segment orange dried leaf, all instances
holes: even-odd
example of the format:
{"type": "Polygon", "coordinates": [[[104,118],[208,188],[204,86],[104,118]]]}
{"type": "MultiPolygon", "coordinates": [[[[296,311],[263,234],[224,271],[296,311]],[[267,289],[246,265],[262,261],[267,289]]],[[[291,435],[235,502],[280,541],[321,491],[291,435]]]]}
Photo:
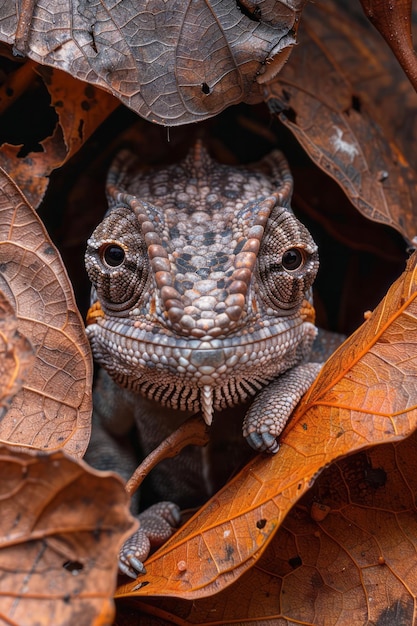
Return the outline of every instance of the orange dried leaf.
{"type": "Polygon", "coordinates": [[[317,380],[298,407],[289,426],[281,437],[281,448],[276,456],[259,456],[213,498],[146,563],[147,574],[134,583],[119,587],[118,596],[166,595],[192,599],[212,594],[233,582],[254,564],[261,555],[292,506],[309,488],[323,468],[344,455],[375,445],[404,438],[414,430],[417,424],[417,344],[415,339],[417,331],[417,253],[413,254],[404,273],[389,290],[385,298],[366,322],[327,362],[317,380]]]}
{"type": "Polygon", "coordinates": [[[75,154],[83,144],[110,114],[120,105],[119,101],[107,92],[85,83],[68,74],[63,72],[58,69],[38,66],[37,71],[43,79],[51,97],[51,104],[57,113],[66,148],[66,161],[75,154]]]}
{"type": "Polygon", "coordinates": [[[0,441],[26,448],[38,448],[46,450],[64,449],[75,456],[82,456],[87,446],[90,433],[92,366],[91,355],[82,320],[76,307],[71,285],[58,253],[49,238],[40,220],[15,185],[4,172],[0,172],[0,289],[10,302],[18,321],[17,326],[19,333],[29,340],[35,355],[34,364],[26,374],[21,391],[14,397],[0,424],[0,441]]]}
{"type": "Polygon", "coordinates": [[[355,624],[414,624],[416,620],[417,576],[417,512],[414,494],[417,488],[416,437],[415,433],[398,443],[381,445],[338,461],[323,472],[303,499],[290,511],[261,559],[231,586],[208,598],[195,599],[192,603],[176,598],[136,599],[136,620],[129,612],[129,605],[118,610],[117,623],[121,626],[139,623],[143,626],[155,624],[216,624],[233,623],[294,625],[321,624],[348,626],[355,624]],[[316,511],[322,512],[318,520],[316,511]]]}
{"type": "Polygon", "coordinates": [[[48,454],[37,452],[25,453],[2,446],[0,450],[0,496],[1,502],[0,531],[0,622],[7,624],[24,624],[28,626],[56,626],[79,623],[100,626],[110,624],[114,609],[112,599],[117,572],[117,555],[123,540],[135,528],[129,512],[129,501],[121,480],[111,473],[98,472],[60,452],[48,454]]]}

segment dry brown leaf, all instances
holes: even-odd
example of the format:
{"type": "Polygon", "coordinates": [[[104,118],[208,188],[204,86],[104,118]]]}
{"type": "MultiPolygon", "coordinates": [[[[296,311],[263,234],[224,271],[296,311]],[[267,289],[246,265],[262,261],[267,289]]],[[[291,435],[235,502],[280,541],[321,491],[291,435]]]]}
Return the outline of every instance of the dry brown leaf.
{"type": "Polygon", "coordinates": [[[348,339],[326,364],[316,382],[300,404],[282,437],[279,453],[273,457],[258,456],[213,498],[146,563],[147,575],[119,588],[118,597],[161,595],[192,599],[212,594],[229,585],[253,565],[263,552],[291,507],[309,488],[323,468],[340,457],[371,446],[404,438],[415,429],[417,422],[417,344],[415,340],[417,329],[417,253],[413,254],[404,273],[392,286],[384,299],[364,325],[348,339]]]}
{"type": "MultiPolygon", "coordinates": [[[[372,26],[364,16],[359,2],[354,4],[348,0],[339,0],[342,19],[338,19],[337,45],[332,45],[331,54],[334,61],[353,87],[353,94],[357,97],[356,106],[360,108],[364,104],[389,141],[400,147],[408,162],[413,163],[417,155],[417,150],[414,138],[417,133],[417,120],[415,113],[417,106],[417,96],[392,53],[372,26]],[[356,37],[352,36],[352,32],[357,33],[356,37]]],[[[329,20],[331,26],[335,27],[335,12],[331,10],[323,13],[323,20],[329,20]]],[[[330,42],[331,35],[324,32],[323,25],[319,24],[319,35],[330,42]]],[[[417,19],[412,24],[417,29],[417,19]]]]}
{"type": "Polygon", "coordinates": [[[92,4],[86,0],[65,4],[41,0],[20,7],[12,0],[3,0],[0,21],[0,39],[39,63],[63,69],[78,79],[97,85],[109,91],[144,118],[165,125],[176,125],[202,120],[217,114],[227,106],[243,101],[251,103],[261,101],[263,97],[255,77],[264,72],[266,77],[276,74],[287,58],[294,43],[300,14],[306,0],[262,0],[256,3],[246,0],[196,0],[191,3],[184,0],[167,3],[162,0],[134,3],[116,2],[110,7],[98,3],[92,4]]]}
{"type": "Polygon", "coordinates": [[[416,234],[417,175],[405,156],[403,145],[409,158],[416,158],[415,141],[411,147],[407,130],[392,136],[397,125],[390,124],[401,108],[403,120],[407,118],[407,111],[411,111],[411,121],[406,123],[407,129],[415,117],[417,97],[406,80],[402,83],[391,76],[402,75],[401,69],[394,65],[377,33],[372,34],[339,7],[327,7],[315,5],[306,9],[299,35],[300,44],[294,51],[289,62],[274,82],[265,86],[265,95],[271,108],[291,131],[315,163],[337,181],[356,208],[368,218],[396,228],[410,242],[416,234]],[[385,113],[385,93],[390,93],[391,100],[385,113]],[[375,36],[380,44],[375,45],[375,36]]]}
{"type": "Polygon", "coordinates": [[[23,452],[0,446],[0,497],[1,503],[0,530],[0,624],[26,626],[56,626],[72,624],[103,626],[111,623],[114,610],[112,599],[117,573],[117,555],[123,541],[134,528],[133,519],[129,513],[129,501],[121,480],[111,473],[98,472],[60,452],[48,454],[37,452],[23,452]]]}
{"type": "MultiPolygon", "coordinates": [[[[0,165],[12,178],[28,199],[33,207],[37,208],[43,198],[49,182],[49,176],[53,170],[61,166],[71,158],[91,135],[120,103],[113,96],[91,85],[86,84],[61,71],[47,67],[34,66],[32,71],[41,75],[51,97],[51,103],[58,116],[58,122],[51,136],[45,138],[40,144],[42,150],[21,156],[22,145],[3,144],[0,148],[0,165]]],[[[33,63],[29,61],[14,73],[28,73],[26,66],[33,67],[33,63]]],[[[13,74],[9,80],[17,80],[13,74]]]]}
{"type": "Polygon", "coordinates": [[[33,365],[34,360],[34,356],[32,348],[28,340],[19,333],[18,328],[18,321],[13,308],[3,292],[0,291],[0,399],[0,421],[8,409],[16,393],[20,391],[24,380],[33,365]]]}
{"type": "Polygon", "coordinates": [[[120,103],[110,94],[78,80],[72,76],[55,68],[37,66],[36,70],[42,77],[51,97],[51,104],[55,109],[58,116],[66,148],[66,160],[73,156],[90,136],[120,103]]]}
{"type": "Polygon", "coordinates": [[[191,603],[177,598],[162,598],[137,601],[134,613],[122,605],[118,611],[117,625],[124,626],[163,624],[272,624],[281,626],[315,624],[350,626],[354,624],[406,625],[415,623],[417,618],[417,515],[415,495],[417,489],[416,436],[414,432],[410,437],[400,442],[378,446],[336,462],[323,472],[303,499],[288,514],[267,550],[258,562],[235,583],[214,596],[195,600],[191,603]]]}
{"type": "Polygon", "coordinates": [[[27,373],[22,389],[13,399],[7,412],[0,423],[0,441],[21,447],[51,450],[63,448],[72,455],[82,456],[87,446],[90,433],[92,366],[91,355],[82,320],[78,312],[70,283],[57,251],[36,214],[11,180],[4,172],[0,172],[0,289],[9,301],[17,317],[19,333],[30,341],[36,358],[33,366],[27,373]]]}
{"type": "Polygon", "coordinates": [[[360,0],[365,13],[370,21],[374,24],[386,41],[400,63],[414,88],[417,92],[417,59],[413,44],[411,23],[412,25],[412,0],[391,0],[388,3],[383,0],[360,0]]]}

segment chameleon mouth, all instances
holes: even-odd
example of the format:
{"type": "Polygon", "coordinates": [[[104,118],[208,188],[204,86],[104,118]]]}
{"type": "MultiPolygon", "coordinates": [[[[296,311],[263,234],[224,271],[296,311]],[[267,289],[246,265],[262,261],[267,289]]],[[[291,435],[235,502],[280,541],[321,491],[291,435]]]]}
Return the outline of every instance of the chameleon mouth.
{"type": "Polygon", "coordinates": [[[95,303],[88,313],[87,330],[95,360],[105,368],[113,379],[121,386],[170,408],[194,413],[201,412],[207,425],[211,425],[215,412],[244,403],[255,396],[269,382],[301,360],[308,354],[316,333],[315,327],[310,322],[311,311],[308,306],[305,314],[297,318],[276,320],[268,327],[264,327],[243,336],[233,336],[207,341],[165,334],[160,335],[136,328],[118,320],[109,320],[104,314],[99,304],[95,303]]]}
{"type": "MultiPolygon", "coordinates": [[[[288,332],[277,335],[272,346],[269,340],[247,342],[237,346],[221,347],[217,350],[193,350],[186,346],[169,348],[161,345],[142,343],[140,350],[131,350],[135,354],[131,357],[127,350],[120,350],[120,341],[116,343],[107,342],[105,337],[93,333],[90,339],[94,357],[120,386],[169,408],[194,413],[201,412],[207,425],[211,424],[215,412],[247,402],[276,377],[300,361],[309,350],[315,335],[315,328],[310,324],[305,324],[296,329],[296,340],[292,346],[283,347],[288,338],[288,332]],[[221,364],[216,368],[210,358],[210,352],[212,358],[217,355],[216,361],[221,364]],[[140,363],[136,355],[141,352],[140,363]],[[146,351],[147,361],[142,360],[146,351]]],[[[109,336],[114,338],[114,332],[110,329],[109,336]]]]}

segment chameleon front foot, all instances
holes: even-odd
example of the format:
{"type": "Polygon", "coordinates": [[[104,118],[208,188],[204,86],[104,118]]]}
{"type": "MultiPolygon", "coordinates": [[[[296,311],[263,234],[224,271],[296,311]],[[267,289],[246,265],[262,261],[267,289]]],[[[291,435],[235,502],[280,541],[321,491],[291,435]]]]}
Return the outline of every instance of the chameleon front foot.
{"type": "Polygon", "coordinates": [[[266,451],[273,454],[277,453],[279,449],[279,444],[277,441],[276,436],[272,434],[268,431],[268,428],[265,424],[265,432],[256,431],[244,433],[244,435],[247,441],[252,448],[258,451],[266,451]]]}
{"type": "Polygon", "coordinates": [[[275,454],[279,449],[277,438],[281,433],[289,420],[294,409],[303,395],[309,388],[321,369],[322,364],[316,363],[307,363],[295,367],[282,375],[257,395],[246,415],[243,424],[243,434],[250,446],[256,450],[275,454]]]}
{"type": "Polygon", "coordinates": [[[137,516],[140,526],[138,530],[125,542],[119,554],[119,569],[121,573],[135,579],[139,575],[145,573],[143,562],[148,556],[152,548],[162,545],[173,533],[180,523],[180,510],[178,506],[171,502],[160,502],[148,508],[137,516]]]}

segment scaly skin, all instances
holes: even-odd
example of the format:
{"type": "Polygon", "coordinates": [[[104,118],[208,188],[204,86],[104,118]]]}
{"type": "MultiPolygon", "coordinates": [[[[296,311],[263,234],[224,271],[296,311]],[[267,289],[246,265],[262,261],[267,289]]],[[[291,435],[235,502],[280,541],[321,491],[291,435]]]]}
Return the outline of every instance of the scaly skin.
{"type": "Polygon", "coordinates": [[[307,230],[294,216],[289,208],[291,177],[281,153],[275,152],[252,169],[217,165],[199,143],[182,163],[151,172],[140,172],[131,156],[123,153],[113,166],[109,177],[110,211],[88,241],[86,265],[103,312],[87,329],[95,358],[119,384],[172,408],[194,412],[202,410],[207,422],[211,424],[212,412],[244,402],[280,374],[308,358],[316,330],[301,308],[318,269],[317,248],[307,230]],[[284,253],[300,256],[300,267],[288,270],[281,265],[284,253]],[[114,248],[120,252],[120,264],[112,259],[106,263],[106,255],[114,253],[114,248]]]}
{"type": "Polygon", "coordinates": [[[244,435],[251,446],[259,450],[278,451],[277,439],[294,407],[321,369],[318,364],[308,362],[316,331],[311,300],[311,286],[318,270],[317,248],[307,229],[295,218],[290,207],[292,180],[285,159],[277,150],[255,165],[234,167],[220,164],[212,159],[199,141],[182,162],[159,169],[143,171],[130,153],[122,152],[111,168],[108,181],[109,211],[88,241],[86,267],[93,286],[93,300],[98,302],[91,310],[87,331],[95,358],[117,384],[136,395],[134,414],[143,440],[153,436],[145,434],[162,424],[161,411],[153,406],[161,405],[176,412],[201,412],[209,425],[215,413],[246,402],[259,393],[244,421],[244,435]]]}

